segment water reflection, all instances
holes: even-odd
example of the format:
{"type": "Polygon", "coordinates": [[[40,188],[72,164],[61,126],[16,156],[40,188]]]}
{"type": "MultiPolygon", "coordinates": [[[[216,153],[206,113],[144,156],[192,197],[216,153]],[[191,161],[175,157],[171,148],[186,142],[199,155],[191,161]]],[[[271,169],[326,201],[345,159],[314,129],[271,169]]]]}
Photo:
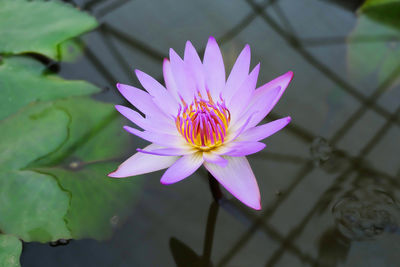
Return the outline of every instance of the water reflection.
{"type": "Polygon", "coordinates": [[[59,239],[59,240],[52,242],[51,242],[48,244],[52,247],[65,246],[69,244],[70,240],[68,239],[59,239]]]}
{"type": "Polygon", "coordinates": [[[319,239],[318,244],[318,262],[320,266],[331,267],[337,266],[340,264],[344,263],[348,255],[349,250],[351,245],[348,239],[342,235],[342,233],[336,228],[329,228],[323,233],[319,239]]]}
{"type": "Polygon", "coordinates": [[[332,152],[332,148],[328,143],[328,142],[325,138],[321,137],[316,137],[311,144],[310,149],[311,156],[314,161],[314,163],[318,166],[322,163],[323,163],[330,159],[332,152]]]}
{"type": "Polygon", "coordinates": [[[212,248],[214,236],[215,226],[217,218],[219,208],[219,204],[215,201],[210,205],[206,227],[205,234],[203,249],[203,252],[201,256],[197,255],[191,248],[182,242],[177,239],[173,237],[170,240],[170,248],[175,262],[178,267],[195,266],[203,266],[207,267],[209,266],[213,266],[211,259],[212,248]]]}
{"type": "Polygon", "coordinates": [[[366,240],[373,239],[381,235],[385,232],[390,233],[395,233],[399,232],[399,228],[400,210],[395,201],[390,195],[385,192],[376,190],[377,189],[366,188],[368,189],[359,189],[346,193],[344,197],[333,207],[333,212],[339,231],[345,236],[353,240],[366,240]]]}
{"type": "Polygon", "coordinates": [[[328,141],[325,138],[318,136],[312,142],[310,146],[310,152],[311,158],[315,166],[320,168],[331,174],[334,173],[339,173],[343,171],[348,168],[350,163],[353,159],[349,158],[345,151],[337,149],[330,145],[328,141]]]}

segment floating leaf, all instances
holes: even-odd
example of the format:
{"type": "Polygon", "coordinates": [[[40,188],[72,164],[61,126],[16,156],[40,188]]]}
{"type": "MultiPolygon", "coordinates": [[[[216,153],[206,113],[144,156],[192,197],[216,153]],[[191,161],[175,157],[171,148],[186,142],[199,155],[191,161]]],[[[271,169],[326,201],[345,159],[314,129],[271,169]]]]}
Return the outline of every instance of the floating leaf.
{"type": "Polygon", "coordinates": [[[138,177],[130,179],[112,179],[106,176],[108,173],[115,169],[115,163],[102,163],[72,162],[69,169],[61,167],[42,169],[40,170],[57,178],[62,188],[70,192],[71,198],[70,206],[67,214],[65,218],[69,229],[71,230],[72,238],[78,239],[85,238],[91,238],[100,240],[105,239],[110,237],[114,228],[124,221],[130,213],[141,188],[142,180],[138,177]]]}
{"type": "Polygon", "coordinates": [[[9,235],[0,234],[0,267],[16,267],[20,266],[19,259],[20,255],[22,251],[22,245],[21,241],[17,238],[13,236],[9,235]]]}
{"type": "Polygon", "coordinates": [[[118,118],[118,115],[113,105],[93,100],[88,97],[76,97],[54,102],[54,106],[68,113],[71,120],[69,127],[69,137],[63,146],[48,157],[42,159],[38,162],[33,163],[35,166],[54,165],[64,161],[66,157],[78,157],[90,161],[103,160],[115,157],[120,157],[122,152],[125,151],[127,143],[129,142],[128,134],[122,130],[121,122],[118,118]]]}
{"type": "Polygon", "coordinates": [[[30,52],[34,52],[43,54],[56,60],[58,53],[57,49],[59,44],[71,38],[79,35],[96,27],[97,23],[95,19],[89,15],[80,11],[68,4],[57,1],[38,1],[16,0],[0,0],[0,53],[11,54],[16,54],[30,52]]]}
{"type": "Polygon", "coordinates": [[[382,5],[396,3],[400,2],[399,0],[366,0],[362,6],[361,8],[364,9],[376,7],[380,5],[382,5]]]}
{"type": "Polygon", "coordinates": [[[400,30],[400,19],[399,21],[400,13],[400,0],[367,0],[361,7],[361,12],[369,17],[374,20],[378,21],[379,23],[383,23],[387,25],[395,28],[400,30]]]}
{"type": "Polygon", "coordinates": [[[112,179],[106,176],[116,167],[116,162],[109,162],[116,157],[121,157],[129,143],[129,135],[122,130],[122,122],[112,105],[94,101],[88,98],[73,98],[56,102],[55,106],[68,112],[72,120],[70,126],[69,138],[59,150],[33,165],[52,165],[52,167],[39,167],[35,169],[41,172],[49,174],[56,178],[62,188],[70,193],[71,200],[69,209],[65,219],[74,239],[85,238],[104,239],[111,236],[113,228],[123,221],[130,212],[139,194],[142,182],[140,177],[129,179],[112,179]]]}
{"type": "MultiPolygon", "coordinates": [[[[44,103],[31,106],[24,109],[18,113],[0,122],[0,170],[17,170],[25,167],[29,163],[40,157],[44,156],[56,149],[66,140],[67,136],[68,125],[70,120],[67,114],[63,111],[58,109],[54,109],[51,103],[44,103]]],[[[0,174],[2,178],[4,176],[0,174]]]]}
{"type": "Polygon", "coordinates": [[[2,173],[0,177],[0,230],[6,233],[13,234],[26,241],[48,242],[63,238],[87,238],[104,239],[110,237],[114,227],[124,220],[131,210],[138,196],[142,181],[140,178],[117,180],[105,176],[115,168],[116,163],[109,163],[113,158],[121,157],[129,143],[129,135],[122,130],[122,123],[112,105],[96,101],[88,97],[73,97],[53,102],[42,102],[34,104],[20,110],[15,114],[0,122],[0,169],[2,173]]]}
{"type": "Polygon", "coordinates": [[[84,45],[79,39],[70,39],[60,44],[60,56],[59,60],[61,61],[68,62],[72,62],[76,61],[79,57],[83,55],[84,45]]]}
{"type": "Polygon", "coordinates": [[[45,66],[39,62],[33,59],[25,57],[12,57],[10,58],[5,58],[0,66],[0,90],[1,94],[0,103],[0,120],[14,113],[23,106],[35,101],[45,101],[63,98],[69,96],[85,95],[92,94],[100,90],[93,85],[84,81],[77,81],[65,80],[55,75],[49,74],[44,74],[45,66]]]}
{"type": "Polygon", "coordinates": [[[2,172],[0,180],[0,195],[1,199],[0,212],[0,227],[3,232],[17,236],[23,240],[28,242],[33,241],[45,242],[54,241],[62,238],[66,239],[70,238],[70,233],[65,224],[64,217],[68,209],[69,201],[69,197],[67,193],[61,189],[53,177],[31,171],[9,171],[7,172],[2,172]]]}
{"type": "Polygon", "coordinates": [[[70,118],[64,111],[55,108],[49,103],[41,103],[26,108],[14,115],[0,122],[0,226],[0,230],[5,233],[14,235],[26,241],[35,241],[44,242],[56,240],[60,238],[69,238],[70,234],[65,224],[64,219],[69,203],[69,195],[60,188],[56,180],[50,176],[22,169],[33,160],[46,155],[58,148],[67,139],[67,131],[70,118]]]}

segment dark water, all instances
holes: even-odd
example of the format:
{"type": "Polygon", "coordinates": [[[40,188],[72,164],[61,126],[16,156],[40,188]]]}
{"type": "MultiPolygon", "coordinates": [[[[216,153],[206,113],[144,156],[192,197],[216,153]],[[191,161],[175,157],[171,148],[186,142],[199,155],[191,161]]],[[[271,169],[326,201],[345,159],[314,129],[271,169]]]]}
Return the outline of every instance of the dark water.
{"type": "MultiPolygon", "coordinates": [[[[400,266],[400,227],[400,127],[399,111],[400,105],[400,37],[395,26],[355,14],[362,1],[294,0],[232,0],[228,1],[218,0],[189,1],[185,0],[107,0],[91,1],[75,0],[75,4],[95,15],[101,23],[101,28],[81,38],[88,45],[84,56],[75,63],[62,63],[59,73],[68,78],[88,80],[105,89],[97,98],[114,103],[123,103],[114,86],[117,81],[139,86],[132,69],[137,68],[161,79],[163,59],[171,46],[182,55],[186,40],[191,40],[198,50],[203,50],[209,35],[215,36],[220,44],[228,69],[232,66],[236,57],[246,42],[252,47],[252,64],[261,62],[260,85],[289,70],[295,71],[294,79],[268,120],[290,115],[293,121],[282,131],[266,140],[267,149],[249,158],[260,187],[263,209],[259,213],[245,207],[225,192],[227,198],[218,205],[213,204],[205,171],[201,170],[186,180],[171,186],[164,186],[159,183],[161,172],[145,175],[145,183],[141,198],[126,222],[119,223],[112,239],[103,242],[84,240],[61,241],[52,245],[33,243],[25,244],[21,260],[23,266],[294,266],[400,266]]],[[[132,136],[136,146],[141,147],[143,142],[132,136]]]]}

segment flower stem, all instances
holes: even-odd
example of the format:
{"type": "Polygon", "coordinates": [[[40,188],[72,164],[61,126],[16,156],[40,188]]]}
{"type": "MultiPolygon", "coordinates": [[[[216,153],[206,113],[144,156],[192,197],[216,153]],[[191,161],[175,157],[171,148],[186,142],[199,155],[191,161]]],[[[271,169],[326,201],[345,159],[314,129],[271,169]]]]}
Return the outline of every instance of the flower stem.
{"type": "Polygon", "coordinates": [[[209,184],[211,192],[212,195],[215,202],[218,203],[223,196],[223,194],[220,188],[220,186],[218,182],[210,172],[208,172],[209,184]]]}
{"type": "Polygon", "coordinates": [[[205,239],[203,247],[203,253],[202,257],[203,263],[201,266],[211,266],[211,255],[214,236],[215,228],[219,206],[217,202],[212,202],[210,206],[207,221],[207,223],[205,235],[205,239]]]}

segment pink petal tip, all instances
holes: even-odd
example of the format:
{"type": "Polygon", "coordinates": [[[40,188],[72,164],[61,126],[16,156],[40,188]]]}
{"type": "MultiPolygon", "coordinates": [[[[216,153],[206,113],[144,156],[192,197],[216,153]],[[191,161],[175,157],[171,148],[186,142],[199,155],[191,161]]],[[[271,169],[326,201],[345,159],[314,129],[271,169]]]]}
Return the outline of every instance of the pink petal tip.
{"type": "Polygon", "coordinates": [[[285,75],[291,76],[290,77],[289,83],[290,82],[291,82],[293,78],[294,74],[293,71],[288,71],[285,75]]]}
{"type": "Polygon", "coordinates": [[[257,203],[259,204],[256,206],[251,207],[256,210],[261,210],[262,208],[261,203],[257,203]]]}
{"type": "Polygon", "coordinates": [[[118,168],[112,172],[111,172],[106,176],[113,178],[126,178],[124,177],[119,176],[115,173],[117,173],[118,169],[118,168]]]}

